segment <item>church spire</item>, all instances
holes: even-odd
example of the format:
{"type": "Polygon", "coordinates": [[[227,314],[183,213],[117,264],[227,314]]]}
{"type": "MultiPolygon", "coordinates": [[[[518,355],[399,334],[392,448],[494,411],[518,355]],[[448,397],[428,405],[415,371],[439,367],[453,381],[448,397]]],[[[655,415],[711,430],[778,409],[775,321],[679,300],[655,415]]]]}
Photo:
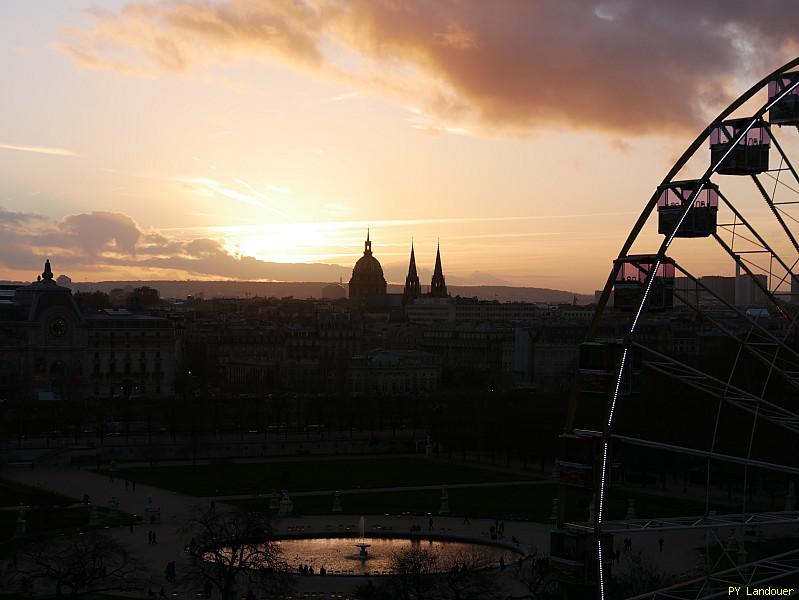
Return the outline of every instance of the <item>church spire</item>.
{"type": "Polygon", "coordinates": [[[431,281],[430,294],[433,297],[447,297],[447,290],[441,262],[440,249],[440,244],[437,244],[437,251],[433,276],[431,281]]]}
{"type": "Polygon", "coordinates": [[[364,255],[371,255],[372,251],[371,250],[370,231],[368,227],[367,230],[367,237],[365,243],[364,255]]]}
{"type": "Polygon", "coordinates": [[[403,298],[406,303],[413,300],[421,295],[421,287],[416,266],[414,248],[412,241],[408,272],[405,283],[403,298]]]}

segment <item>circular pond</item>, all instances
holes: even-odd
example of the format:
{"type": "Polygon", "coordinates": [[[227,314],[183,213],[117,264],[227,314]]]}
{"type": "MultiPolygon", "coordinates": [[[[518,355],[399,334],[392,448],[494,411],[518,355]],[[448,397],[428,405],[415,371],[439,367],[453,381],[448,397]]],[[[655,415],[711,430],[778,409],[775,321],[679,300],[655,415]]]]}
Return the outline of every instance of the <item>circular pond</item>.
{"type": "Polygon", "coordinates": [[[295,538],[278,540],[283,558],[295,573],[301,565],[309,565],[317,574],[322,566],[329,575],[391,575],[395,558],[404,551],[412,548],[425,549],[431,559],[430,572],[443,572],[464,564],[484,568],[498,565],[501,557],[506,564],[516,560],[519,555],[511,549],[482,543],[428,539],[388,538],[319,537],[315,538],[295,538]],[[364,556],[361,549],[362,544],[366,546],[364,556]]]}

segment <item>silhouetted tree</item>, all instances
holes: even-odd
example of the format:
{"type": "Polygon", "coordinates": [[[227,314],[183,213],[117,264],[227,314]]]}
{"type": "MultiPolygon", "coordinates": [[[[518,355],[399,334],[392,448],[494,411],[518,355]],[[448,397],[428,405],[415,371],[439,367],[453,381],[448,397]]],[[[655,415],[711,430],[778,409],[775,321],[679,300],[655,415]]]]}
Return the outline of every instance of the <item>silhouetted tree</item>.
{"type": "Polygon", "coordinates": [[[634,553],[628,552],[623,555],[621,563],[616,569],[611,585],[614,592],[612,597],[625,597],[636,596],[667,585],[669,580],[654,562],[644,556],[639,552],[634,553]]]}
{"type": "Polygon", "coordinates": [[[134,584],[139,568],[126,549],[120,542],[106,534],[98,532],[90,532],[78,536],[53,538],[31,542],[21,550],[17,573],[33,582],[37,581],[54,585],[57,598],[67,596],[73,599],[96,593],[125,589],[134,584]]]}
{"type": "Polygon", "coordinates": [[[370,583],[357,589],[354,595],[360,600],[489,600],[503,598],[504,586],[491,566],[488,555],[481,551],[438,552],[423,545],[415,544],[407,548],[394,552],[390,559],[390,566],[393,576],[385,578],[376,586],[370,583]]]}
{"type": "Polygon", "coordinates": [[[101,309],[110,308],[111,306],[109,295],[101,291],[96,291],[92,292],[76,292],[73,296],[81,311],[85,313],[89,313],[96,312],[101,309]]]}
{"type": "Polygon", "coordinates": [[[147,286],[134,288],[134,289],[126,298],[126,306],[133,310],[141,310],[157,306],[160,302],[160,296],[158,290],[147,286]]]}
{"type": "Polygon", "coordinates": [[[533,600],[555,600],[558,596],[558,584],[552,575],[549,560],[545,557],[539,557],[535,551],[530,557],[522,562],[520,566],[516,568],[516,575],[518,579],[528,591],[529,595],[524,597],[533,600]]]}
{"type": "Polygon", "coordinates": [[[280,546],[267,538],[272,530],[264,514],[226,507],[197,509],[184,528],[186,534],[193,538],[189,547],[190,561],[189,567],[184,571],[184,579],[206,582],[218,590],[222,600],[233,598],[241,585],[246,582],[248,586],[266,587],[272,591],[283,590],[289,586],[287,565],[281,558],[280,546]]]}

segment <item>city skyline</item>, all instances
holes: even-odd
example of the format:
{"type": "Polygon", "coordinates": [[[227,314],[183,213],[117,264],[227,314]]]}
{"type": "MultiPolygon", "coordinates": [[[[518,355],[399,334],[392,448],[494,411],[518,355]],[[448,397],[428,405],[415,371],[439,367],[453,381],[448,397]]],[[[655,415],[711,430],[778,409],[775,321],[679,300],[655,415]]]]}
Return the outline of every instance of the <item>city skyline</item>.
{"type": "MultiPolygon", "coordinates": [[[[6,92],[0,99],[6,121],[0,140],[0,226],[6,242],[0,252],[0,279],[32,280],[46,255],[57,259],[58,270],[78,281],[112,279],[169,279],[336,280],[352,271],[368,226],[389,283],[402,283],[413,238],[421,278],[427,283],[439,237],[448,280],[454,284],[521,285],[590,292],[602,285],[615,255],[648,197],[674,160],[713,116],[752,82],[796,52],[796,41],[782,3],[728,4],[722,13],[712,2],[661,6],[613,2],[590,5],[570,2],[535,6],[510,2],[490,12],[478,3],[306,2],[89,2],[9,2],[0,7],[0,60],[6,92]]],[[[701,255],[700,270],[712,274],[725,262],[701,255]]]]}

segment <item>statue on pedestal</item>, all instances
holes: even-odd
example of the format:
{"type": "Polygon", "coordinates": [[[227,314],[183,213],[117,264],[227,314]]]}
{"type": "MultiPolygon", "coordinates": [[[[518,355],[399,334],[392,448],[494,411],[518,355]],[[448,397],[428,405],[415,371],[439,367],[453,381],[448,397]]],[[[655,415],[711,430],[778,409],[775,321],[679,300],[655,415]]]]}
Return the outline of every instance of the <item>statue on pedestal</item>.
{"type": "Polygon", "coordinates": [[[281,516],[287,516],[292,514],[294,510],[293,507],[293,503],[290,498],[287,490],[283,489],[281,492],[281,497],[279,502],[278,515],[281,516]]]}
{"type": "Polygon", "coordinates": [[[637,518],[636,510],[635,505],[635,499],[630,498],[627,502],[627,511],[625,515],[625,520],[636,520],[637,518]]]}
{"type": "Polygon", "coordinates": [[[26,507],[20,502],[18,514],[16,521],[15,533],[14,537],[18,538],[21,537],[25,537],[27,533],[26,524],[25,513],[26,507]]]}
{"type": "Polygon", "coordinates": [[[448,493],[446,486],[442,484],[441,491],[440,502],[440,506],[438,514],[443,515],[448,515],[450,512],[449,504],[448,493]]]}

